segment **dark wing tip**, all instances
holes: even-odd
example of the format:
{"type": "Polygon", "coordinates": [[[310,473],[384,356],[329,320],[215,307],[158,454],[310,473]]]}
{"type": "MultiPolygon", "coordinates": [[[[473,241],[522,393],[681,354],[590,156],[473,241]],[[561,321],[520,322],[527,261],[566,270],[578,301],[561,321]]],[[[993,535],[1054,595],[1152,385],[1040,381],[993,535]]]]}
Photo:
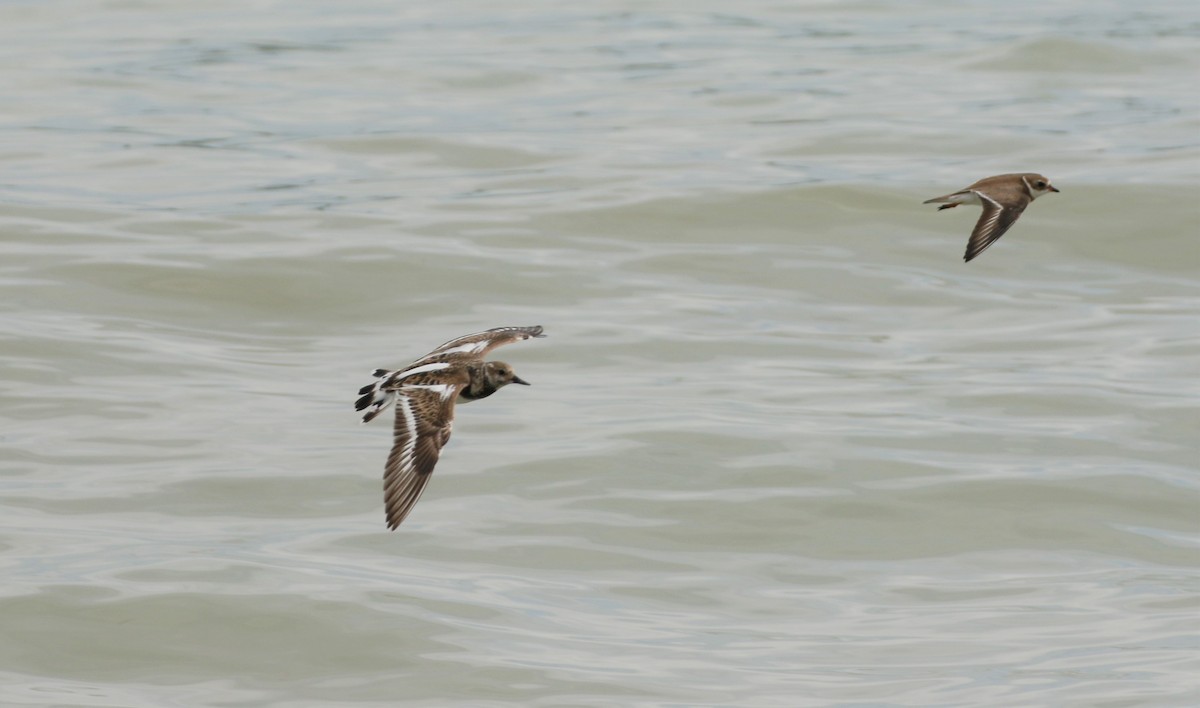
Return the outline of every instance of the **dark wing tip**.
{"type": "Polygon", "coordinates": [[[527,337],[545,337],[543,333],[544,329],[540,324],[533,326],[510,326],[494,328],[486,332],[491,333],[495,333],[498,335],[524,335],[527,337]]]}
{"type": "Polygon", "coordinates": [[[492,335],[492,343],[489,349],[494,348],[503,344],[521,341],[531,338],[545,338],[544,329],[540,324],[533,326],[512,326],[495,328],[487,331],[487,333],[492,335]]]}
{"type": "Polygon", "coordinates": [[[964,263],[970,262],[977,257],[993,243],[996,239],[992,238],[980,237],[973,233],[968,243],[963,257],[964,263]]]}
{"type": "Polygon", "coordinates": [[[420,498],[431,475],[413,470],[402,471],[395,479],[385,479],[385,513],[388,530],[395,530],[407,517],[411,512],[420,498]]]}

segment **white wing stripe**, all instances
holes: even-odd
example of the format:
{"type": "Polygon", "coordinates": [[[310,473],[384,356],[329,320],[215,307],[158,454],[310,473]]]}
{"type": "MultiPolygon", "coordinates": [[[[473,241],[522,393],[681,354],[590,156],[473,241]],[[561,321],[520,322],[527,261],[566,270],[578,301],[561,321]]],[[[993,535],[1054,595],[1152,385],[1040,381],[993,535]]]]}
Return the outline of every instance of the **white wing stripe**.
{"type": "Polygon", "coordinates": [[[452,347],[445,349],[440,349],[435,352],[438,356],[447,354],[461,352],[474,353],[482,350],[488,346],[491,340],[482,340],[477,342],[471,342],[452,347]]]}
{"type": "Polygon", "coordinates": [[[418,432],[410,398],[406,396],[398,396],[396,409],[403,416],[405,427],[408,433],[406,441],[399,458],[400,470],[405,471],[411,469],[413,461],[418,432]]]}
{"type": "Polygon", "coordinates": [[[423,365],[404,370],[398,373],[394,380],[399,381],[414,375],[442,370],[448,368],[452,364],[445,362],[437,362],[423,365]]]}
{"type": "Polygon", "coordinates": [[[1001,208],[1001,205],[994,199],[982,192],[975,191],[971,193],[974,193],[980,198],[984,200],[998,208],[1001,208]]]}
{"type": "Polygon", "coordinates": [[[994,230],[998,221],[1001,211],[996,209],[988,219],[981,233],[981,234],[988,235],[994,230]]]}
{"type": "Polygon", "coordinates": [[[997,201],[980,192],[980,197],[984,199],[991,205],[992,209],[991,213],[980,232],[981,235],[988,236],[995,228],[1004,209],[997,201]]]}

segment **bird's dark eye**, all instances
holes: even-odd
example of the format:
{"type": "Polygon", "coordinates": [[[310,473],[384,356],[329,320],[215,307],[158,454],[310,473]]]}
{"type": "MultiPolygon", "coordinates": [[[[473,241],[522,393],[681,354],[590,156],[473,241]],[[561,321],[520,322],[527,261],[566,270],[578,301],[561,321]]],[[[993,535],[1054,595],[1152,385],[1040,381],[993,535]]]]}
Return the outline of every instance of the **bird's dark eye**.
{"type": "Polygon", "coordinates": [[[1047,184],[1043,181],[1038,181],[1037,183],[1036,181],[1036,186],[1040,189],[1044,188],[1047,184]]]}

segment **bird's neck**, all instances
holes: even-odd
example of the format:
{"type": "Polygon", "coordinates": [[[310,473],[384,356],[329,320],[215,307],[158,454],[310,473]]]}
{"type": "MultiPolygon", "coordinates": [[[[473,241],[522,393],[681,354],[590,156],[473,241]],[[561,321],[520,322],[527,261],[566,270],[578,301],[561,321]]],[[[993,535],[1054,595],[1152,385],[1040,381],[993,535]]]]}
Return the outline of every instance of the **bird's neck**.
{"type": "Polygon", "coordinates": [[[470,401],[490,396],[498,390],[499,386],[492,381],[484,365],[469,367],[470,383],[460,392],[460,398],[470,401]]]}
{"type": "Polygon", "coordinates": [[[1040,194],[1040,192],[1036,192],[1032,187],[1026,178],[1022,175],[1021,180],[1025,192],[1031,201],[1037,198],[1040,194]]]}

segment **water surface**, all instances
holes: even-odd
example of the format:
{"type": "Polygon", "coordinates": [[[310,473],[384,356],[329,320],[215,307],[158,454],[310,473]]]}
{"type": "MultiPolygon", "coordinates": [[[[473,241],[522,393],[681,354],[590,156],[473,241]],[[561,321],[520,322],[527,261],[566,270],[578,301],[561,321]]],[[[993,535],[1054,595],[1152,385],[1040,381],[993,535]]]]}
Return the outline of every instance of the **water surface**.
{"type": "Polygon", "coordinates": [[[0,337],[5,351],[0,468],[0,702],[7,706],[821,706],[1187,706],[1200,702],[1199,558],[1200,288],[1195,192],[1200,181],[1200,13],[1191,2],[979,3],[604,3],[263,3],[9,3],[0,8],[0,337]],[[379,486],[390,425],[359,426],[350,405],[373,367],[403,365],[448,338],[493,326],[534,324],[550,336],[496,352],[532,384],[463,408],[430,488],[399,532],[385,531],[379,486]],[[975,210],[936,211],[919,203],[993,173],[1039,170],[1059,185],[978,261],[960,262],[975,210]]]}

